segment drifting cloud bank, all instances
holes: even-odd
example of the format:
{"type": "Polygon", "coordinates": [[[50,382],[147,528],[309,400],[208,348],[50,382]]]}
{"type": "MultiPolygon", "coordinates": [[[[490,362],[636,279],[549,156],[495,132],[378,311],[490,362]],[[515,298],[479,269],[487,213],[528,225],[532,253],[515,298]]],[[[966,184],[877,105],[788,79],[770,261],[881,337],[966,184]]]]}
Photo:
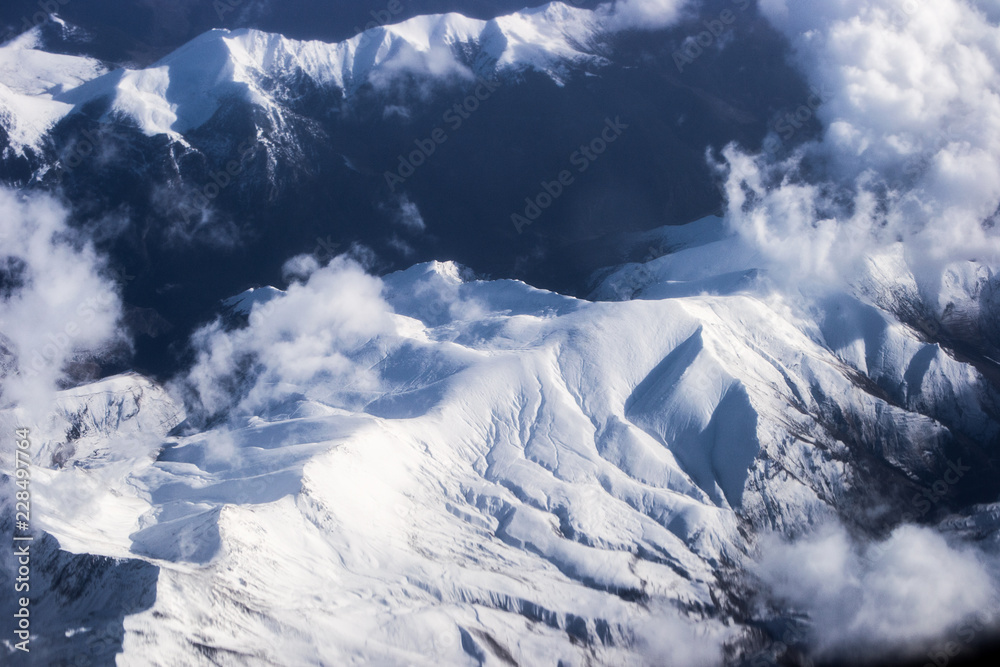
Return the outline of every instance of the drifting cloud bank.
{"type": "Polygon", "coordinates": [[[884,543],[857,543],[841,526],[827,526],[808,536],[791,542],[772,536],[763,539],[757,573],[768,587],[771,596],[795,610],[807,613],[811,623],[807,639],[816,658],[860,661],[879,656],[892,657],[907,653],[933,652],[933,642],[948,630],[958,632],[963,625],[983,627],[997,623],[1000,600],[990,557],[976,549],[960,544],[951,544],[935,530],[914,526],[901,526],[884,543]]]}
{"type": "Polygon", "coordinates": [[[799,280],[808,276],[821,283],[848,284],[866,258],[894,245],[901,249],[925,299],[933,304],[940,293],[940,278],[946,265],[971,260],[995,267],[1000,261],[1000,236],[996,228],[1000,187],[1000,30],[987,13],[962,0],[829,0],[801,4],[785,0],[761,0],[760,12],[790,39],[795,59],[814,89],[825,91],[815,113],[825,129],[821,139],[788,151],[774,135],[765,154],[753,155],[731,145],[723,155],[729,221],[736,231],[773,261],[777,272],[799,280]]]}
{"type": "Polygon", "coordinates": [[[30,418],[39,418],[50,410],[52,397],[70,364],[106,349],[111,344],[124,340],[124,335],[118,324],[121,313],[121,304],[116,285],[108,276],[105,264],[88,241],[66,225],[67,212],[58,202],[47,196],[25,197],[0,188],[0,346],[6,349],[7,364],[0,381],[0,398],[5,406],[16,405],[26,410],[30,418]]]}

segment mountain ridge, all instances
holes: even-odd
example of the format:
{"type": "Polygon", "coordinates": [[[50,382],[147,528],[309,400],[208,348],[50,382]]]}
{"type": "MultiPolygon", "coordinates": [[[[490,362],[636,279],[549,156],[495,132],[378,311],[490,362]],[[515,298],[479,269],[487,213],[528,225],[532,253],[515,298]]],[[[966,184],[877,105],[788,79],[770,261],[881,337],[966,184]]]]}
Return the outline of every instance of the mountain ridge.
{"type": "MultiPolygon", "coordinates": [[[[303,74],[318,85],[340,89],[348,96],[359,86],[379,80],[386,82],[413,69],[438,77],[471,78],[532,67],[558,80],[561,60],[601,59],[578,49],[595,34],[596,13],[555,2],[548,5],[486,21],[471,19],[456,13],[415,17],[399,23],[375,27],[342,42],[299,41],[252,29],[212,29],[141,70],[116,69],[51,94],[51,99],[64,106],[53,112],[48,124],[99,100],[110,100],[107,114],[119,114],[132,120],[148,137],[163,133],[178,141],[189,131],[198,128],[216,113],[229,96],[237,96],[269,109],[277,106],[263,86],[266,79],[292,79],[303,74]]],[[[45,53],[34,49],[35,39],[23,36],[1,49],[13,57],[45,53]]],[[[95,62],[72,56],[61,56],[61,62],[95,62]]],[[[8,132],[24,120],[8,121],[8,132]]],[[[41,140],[38,134],[28,145],[41,140]]]]}

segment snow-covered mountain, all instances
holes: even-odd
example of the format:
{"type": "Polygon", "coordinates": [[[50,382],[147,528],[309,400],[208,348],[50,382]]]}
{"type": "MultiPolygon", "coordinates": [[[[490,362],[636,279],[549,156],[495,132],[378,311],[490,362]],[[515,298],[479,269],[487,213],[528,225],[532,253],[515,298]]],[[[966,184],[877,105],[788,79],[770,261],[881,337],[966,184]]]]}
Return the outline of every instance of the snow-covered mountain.
{"type": "Polygon", "coordinates": [[[39,48],[39,33],[34,29],[0,47],[0,129],[6,136],[4,151],[22,152],[26,148],[38,150],[43,139],[56,123],[72,111],[75,105],[62,99],[64,94],[103,74],[107,69],[95,59],[49,53],[39,48]]]}
{"type": "MultiPolygon", "coordinates": [[[[375,27],[342,41],[303,41],[253,28],[214,29],[154,60],[102,62],[91,56],[137,49],[131,39],[78,30],[57,17],[0,47],[0,461],[13,461],[13,431],[31,425],[32,656],[0,637],[3,664],[262,665],[836,665],[902,657],[954,658],[949,638],[975,646],[1000,633],[1000,236],[996,235],[1000,70],[997,17],[960,0],[786,3],[742,0],[622,0],[586,9],[557,2],[486,20],[439,12],[375,27]]],[[[15,528],[15,477],[0,463],[0,528],[15,528]]],[[[0,556],[0,588],[9,590],[18,567],[9,549],[0,556]]],[[[15,600],[0,595],[0,618],[13,618],[15,600]]]]}
{"type": "Polygon", "coordinates": [[[341,43],[299,41],[250,29],[209,31],[152,65],[139,70],[117,69],[100,76],[102,67],[90,59],[46,54],[33,49],[33,32],[10,43],[0,51],[5,62],[0,68],[0,85],[13,88],[12,92],[36,97],[44,93],[47,105],[26,106],[4,96],[9,115],[5,125],[17,146],[34,145],[55,121],[100,99],[108,102],[107,116],[127,117],[146,135],[165,134],[175,139],[204,124],[226,103],[236,98],[279,114],[284,102],[281,96],[289,83],[306,79],[316,86],[341,90],[346,96],[364,84],[383,85],[406,73],[469,79],[531,68],[557,79],[569,63],[581,60],[600,61],[587,47],[598,29],[601,14],[558,2],[486,21],[471,19],[456,13],[415,17],[397,24],[375,27],[341,43]],[[63,77],[49,88],[28,91],[17,84],[28,80],[37,88],[55,70],[63,77]]]}
{"type": "MultiPolygon", "coordinates": [[[[772,289],[753,257],[713,219],[657,234],[657,241],[675,250],[657,259],[620,268],[597,290],[604,302],[569,298],[511,281],[476,281],[451,263],[430,263],[376,280],[341,258],[285,291],[257,290],[227,304],[250,317],[237,328],[209,327],[199,337],[200,357],[177,395],[197,390],[203,412],[164,438],[185,415],[159,389],[133,375],[63,393],[59,421],[38,437],[39,526],[60,544],[51,567],[65,567],[71,553],[112,558],[90,563],[90,578],[119,577],[123,561],[149,601],[123,615],[123,627],[90,620],[101,601],[74,601],[74,640],[51,654],[99,645],[120,651],[123,664],[617,664],[717,664],[724,650],[748,660],[788,658],[758,628],[776,613],[746,607],[758,536],[775,529],[790,534],[836,516],[862,533],[879,536],[950,468],[949,454],[971,462],[985,455],[972,444],[996,438],[997,391],[977,372],[873,304],[847,294],[832,296],[820,311],[802,312],[772,289]],[[732,272],[712,275],[705,253],[727,255],[732,272]],[[254,362],[233,376],[228,367],[242,354],[254,362]],[[223,425],[206,426],[205,417],[227,415],[223,425]]],[[[944,495],[931,516],[950,506],[944,495]]]]}

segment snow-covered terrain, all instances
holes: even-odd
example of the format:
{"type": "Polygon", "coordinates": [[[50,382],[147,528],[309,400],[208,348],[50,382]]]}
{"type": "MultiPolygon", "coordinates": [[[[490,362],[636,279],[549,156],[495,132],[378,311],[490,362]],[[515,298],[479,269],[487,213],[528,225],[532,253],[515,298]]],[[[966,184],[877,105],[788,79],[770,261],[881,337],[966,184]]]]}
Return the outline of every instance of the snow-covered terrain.
{"type": "Polygon", "coordinates": [[[580,60],[601,61],[586,48],[599,26],[600,15],[556,2],[488,21],[476,20],[455,13],[419,16],[394,25],[375,27],[341,43],[299,41],[251,29],[209,31],[157,62],[141,70],[117,69],[57,97],[62,103],[79,107],[98,99],[110,100],[109,114],[119,114],[132,120],[146,135],[167,134],[174,138],[205,123],[232,97],[272,110],[280,106],[282,85],[305,78],[317,86],[342,90],[347,96],[362,84],[383,85],[404,73],[473,80],[477,77],[531,68],[557,79],[568,64],[580,60]]]}
{"type": "Polygon", "coordinates": [[[63,94],[105,73],[105,67],[97,61],[89,58],[48,53],[40,49],[38,29],[28,32],[0,47],[0,125],[9,136],[9,150],[19,152],[26,148],[35,148],[54,124],[73,110],[74,105],[61,99],[63,94]]]}
{"type": "MultiPolygon", "coordinates": [[[[188,396],[196,411],[172,437],[163,436],[184,417],[181,406],[139,376],[121,377],[61,394],[58,415],[37,442],[39,525],[66,550],[152,564],[155,601],[124,616],[120,664],[716,664],[724,644],[750,651],[756,636],[737,598],[757,546],[745,529],[796,531],[877,500],[888,513],[906,506],[897,496],[948,468],[940,453],[950,431],[931,415],[948,414],[956,394],[966,396],[955,430],[996,429],[983,412],[996,397],[979,375],[873,306],[848,295],[833,296],[822,312],[805,313],[778,296],[714,218],[657,233],[657,241],[678,250],[648,263],[622,267],[597,292],[624,301],[585,301],[542,291],[515,281],[478,282],[450,263],[423,264],[378,280],[341,257],[285,291],[257,290],[226,305],[250,318],[236,329],[214,324],[196,336],[201,356],[174,396],[188,396]],[[705,270],[704,253],[727,254],[732,273],[714,277],[705,270]],[[895,388],[899,401],[865,384],[895,388]]],[[[78,641],[106,641],[106,636],[81,620],[78,641]]]]}
{"type": "MultiPolygon", "coordinates": [[[[632,61],[600,45],[607,31],[669,26],[685,3],[672,0],[624,0],[589,11],[557,2],[486,21],[450,14],[419,16],[335,43],[296,40],[252,29],[212,30],[143,69],[113,68],[89,58],[49,53],[38,28],[0,47],[0,140],[5,140],[4,176],[24,189],[0,193],[0,462],[15,461],[10,433],[30,425],[33,654],[26,658],[0,635],[3,664],[240,665],[762,665],[924,656],[977,617],[979,640],[1000,628],[1000,236],[996,234],[1000,79],[997,15],[959,0],[786,3],[723,3],[732,15],[688,16],[697,33],[631,33],[632,61]],[[414,248],[464,224],[481,257],[490,254],[508,200],[540,209],[532,234],[514,239],[512,264],[550,263],[553,273],[572,273],[551,250],[562,243],[602,268],[576,297],[474,272],[414,248]],[[438,122],[430,90],[480,77],[523,84],[520,94],[478,117],[483,144],[421,140],[407,123],[425,102],[424,121],[438,122]],[[569,133],[538,149],[545,124],[514,140],[494,125],[536,93],[589,133],[579,100],[610,96],[634,130],[620,143],[569,133]],[[680,146],[691,140],[721,191],[717,216],[651,229],[697,185],[673,162],[632,160],[642,145],[680,146]],[[752,109],[719,88],[762,86],[771,69],[751,77],[740,60],[772,50],[803,73],[752,109]],[[563,145],[609,155],[574,186],[553,170],[531,203],[537,175],[520,177],[523,163],[562,159],[563,145]],[[398,153],[399,146],[435,145],[435,162],[397,192],[381,173],[398,153]],[[186,243],[166,216],[188,203],[191,227],[256,226],[210,247],[186,243]],[[391,273],[358,228],[382,229],[409,268],[391,273]],[[472,164],[507,151],[512,162],[482,183],[458,178],[472,164]],[[724,117],[757,129],[712,144],[697,128],[724,117]],[[472,205],[441,206],[447,179],[473,186],[472,205]],[[159,382],[124,370],[160,353],[159,382]],[[400,125],[333,125],[372,111],[400,125]],[[572,235],[560,237],[553,223],[558,207],[571,211],[572,235]],[[369,154],[372,128],[387,128],[386,152],[369,154]],[[672,192],[665,200],[644,199],[632,180],[672,192]],[[681,68],[671,48],[710,54],[681,68]],[[276,231],[254,216],[265,202],[275,208],[276,231]],[[161,306],[184,331],[166,341],[161,306]],[[663,98],[627,89],[652,83],[669,91],[663,98]],[[317,194],[343,189],[344,211],[317,194]],[[53,186],[75,209],[33,191],[53,186]],[[782,117],[803,133],[782,136],[782,117]],[[645,206],[656,223],[632,219],[645,206]],[[177,237],[177,253],[157,254],[177,237]]],[[[14,532],[14,479],[0,464],[0,528],[14,532]]],[[[0,553],[0,589],[10,590],[17,565],[9,549],[0,553]]],[[[12,619],[13,600],[4,595],[0,615],[12,619]]]]}

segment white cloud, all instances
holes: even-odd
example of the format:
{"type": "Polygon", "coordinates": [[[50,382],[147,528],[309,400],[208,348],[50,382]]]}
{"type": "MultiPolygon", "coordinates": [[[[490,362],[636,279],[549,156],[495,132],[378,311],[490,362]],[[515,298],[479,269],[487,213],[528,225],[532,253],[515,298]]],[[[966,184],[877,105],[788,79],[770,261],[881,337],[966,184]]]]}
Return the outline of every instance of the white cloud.
{"type": "Polygon", "coordinates": [[[973,260],[994,266],[1000,263],[1000,235],[988,220],[1000,206],[1000,73],[1000,29],[983,14],[961,0],[825,0],[809,3],[763,0],[760,10],[792,42],[797,62],[812,85],[825,92],[816,113],[824,128],[822,139],[805,145],[789,158],[750,156],[731,146],[723,156],[731,168],[727,183],[729,223],[793,280],[850,282],[864,258],[892,244],[901,243],[909,267],[914,271],[926,300],[936,306],[942,271],[951,263],[973,260]]]}
{"type": "Polygon", "coordinates": [[[121,342],[124,337],[118,327],[121,305],[115,284],[102,275],[105,265],[91,245],[66,226],[67,212],[54,199],[43,196],[24,197],[5,189],[0,190],[0,265],[5,266],[0,314],[0,331],[17,359],[17,371],[2,379],[2,402],[21,406],[32,419],[41,419],[51,407],[51,399],[68,363],[88,353],[99,352],[113,342],[121,342]]]}
{"type": "Polygon", "coordinates": [[[383,119],[396,118],[407,120],[411,117],[411,112],[407,107],[399,105],[390,104],[385,106],[383,110],[383,119]]]}
{"type": "Polygon", "coordinates": [[[293,281],[305,281],[308,277],[321,268],[319,262],[315,256],[310,254],[300,254],[286,261],[282,267],[282,274],[283,278],[286,282],[293,281]]]}
{"type": "MultiPolygon", "coordinates": [[[[237,225],[218,209],[214,200],[222,190],[210,179],[205,183],[201,184],[196,188],[184,185],[154,186],[151,199],[165,220],[166,225],[164,231],[167,243],[180,246],[199,244],[220,248],[234,247],[239,243],[240,231],[237,225]]],[[[233,181],[222,181],[229,184],[233,181]]]]}
{"type": "Polygon", "coordinates": [[[682,616],[675,610],[657,607],[654,603],[648,617],[637,621],[632,629],[635,635],[643,660],[641,664],[651,667],[708,667],[723,664],[723,646],[732,635],[709,623],[698,623],[682,616]]]}
{"type": "MultiPolygon", "coordinates": [[[[907,283],[909,270],[927,307],[940,313],[947,299],[957,298],[944,277],[973,261],[994,268],[1000,265],[1000,235],[994,225],[1000,199],[1000,40],[995,7],[980,11],[961,0],[823,0],[806,3],[789,0],[760,0],[761,13],[792,43],[793,59],[823,102],[813,106],[823,129],[819,138],[794,148],[776,130],[763,154],[752,154],[732,144],[721,155],[729,225],[762,256],[771,274],[786,285],[806,289],[848,289],[871,270],[871,258],[894,253],[906,263],[882,274],[890,292],[907,283]]],[[[759,574],[773,596],[809,614],[812,625],[811,645],[818,657],[844,660],[923,648],[985,608],[995,609],[997,590],[995,558],[949,541],[930,528],[901,526],[882,545],[858,544],[839,526],[790,542],[770,538],[762,543],[759,574]]]]}
{"type": "Polygon", "coordinates": [[[294,260],[285,269],[303,282],[292,282],[286,293],[263,304],[255,304],[246,328],[226,331],[219,321],[201,329],[192,338],[198,355],[196,363],[181,384],[175,384],[175,388],[188,392],[188,398],[208,416],[230,410],[235,415],[261,414],[295,396],[303,396],[343,407],[357,408],[351,397],[366,396],[378,388],[378,376],[367,363],[355,357],[366,343],[379,336],[392,333],[395,327],[391,309],[381,296],[382,281],[370,275],[354,260],[341,255],[325,267],[317,269],[313,262],[294,260]]]}
{"type": "MultiPolygon", "coordinates": [[[[412,74],[421,79],[442,80],[472,81],[476,78],[469,68],[457,60],[450,46],[433,43],[428,50],[418,50],[408,43],[400,42],[396,47],[392,58],[385,61],[381,69],[377,69],[370,75],[370,82],[377,88],[384,89],[398,83],[400,74],[412,74]]],[[[433,85],[425,84],[418,86],[421,97],[427,97],[433,91],[433,85]]]]}
{"type": "Polygon", "coordinates": [[[681,12],[688,3],[688,0],[616,0],[615,2],[600,6],[597,11],[602,17],[602,24],[611,29],[656,29],[668,26],[676,22],[681,17],[681,12]]]}
{"type": "Polygon", "coordinates": [[[426,230],[426,224],[416,204],[409,199],[407,195],[403,195],[397,203],[398,208],[394,213],[394,221],[411,233],[419,233],[426,230]]]}
{"type": "Polygon", "coordinates": [[[930,643],[984,610],[996,608],[997,586],[981,554],[969,548],[951,545],[933,529],[907,525],[896,529],[882,545],[861,546],[854,542],[842,527],[827,527],[812,535],[789,543],[774,536],[762,541],[758,574],[767,586],[770,595],[810,615],[813,645],[817,657],[848,659],[926,650],[930,643]]]}

